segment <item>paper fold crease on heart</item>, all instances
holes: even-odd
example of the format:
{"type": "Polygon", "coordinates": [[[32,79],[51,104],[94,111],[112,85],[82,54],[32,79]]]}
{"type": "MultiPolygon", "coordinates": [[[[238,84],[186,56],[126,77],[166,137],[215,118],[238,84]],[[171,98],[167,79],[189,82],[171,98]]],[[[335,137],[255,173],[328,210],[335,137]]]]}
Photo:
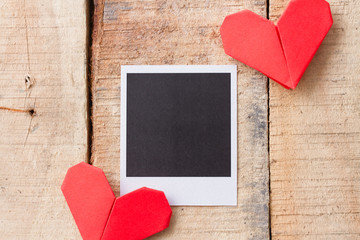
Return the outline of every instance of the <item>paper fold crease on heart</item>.
{"type": "Polygon", "coordinates": [[[226,17],[220,29],[222,39],[225,53],[234,58],[261,72],[270,78],[287,88],[295,89],[297,85],[320,45],[333,24],[330,6],[325,0],[291,0],[289,4],[276,25],[267,19],[248,10],[244,10],[226,17]]]}
{"type": "Polygon", "coordinates": [[[172,211],[166,198],[164,192],[144,187],[136,190],[116,199],[104,173],[101,169],[85,163],[79,163],[69,169],[62,184],[61,188],[81,235],[84,240],[140,240],[148,237],[167,228],[171,219],[172,211]]]}

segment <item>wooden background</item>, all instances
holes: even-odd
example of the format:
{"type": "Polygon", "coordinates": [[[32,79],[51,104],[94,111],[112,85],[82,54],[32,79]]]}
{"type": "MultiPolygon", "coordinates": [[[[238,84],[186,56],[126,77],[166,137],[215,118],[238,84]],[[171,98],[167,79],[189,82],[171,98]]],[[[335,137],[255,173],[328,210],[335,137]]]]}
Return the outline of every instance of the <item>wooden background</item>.
{"type": "MultiPolygon", "coordinates": [[[[271,230],[273,239],[360,239],[360,17],[360,0],[330,0],[334,23],[328,34],[295,91],[286,91],[271,81],[269,96],[270,122],[269,127],[270,139],[271,219],[271,230]]],[[[270,0],[270,19],[276,21],[286,7],[287,1],[275,0],[270,0]]]]}
{"type": "Polygon", "coordinates": [[[0,141],[0,239],[80,239],[80,235],[74,222],[60,189],[61,184],[67,169],[74,164],[88,159],[87,132],[86,53],[86,0],[6,0],[0,2],[0,141]]]}
{"type": "Polygon", "coordinates": [[[151,0],[144,2],[99,1],[95,11],[95,22],[93,40],[93,71],[92,86],[93,108],[93,128],[92,163],[104,170],[116,194],[119,194],[120,132],[120,66],[139,64],[151,65],[160,64],[239,64],[238,80],[238,143],[239,149],[238,170],[238,207],[173,207],[173,215],[170,228],[159,234],[154,239],[261,239],[269,239],[268,184],[267,118],[268,114],[267,79],[256,71],[243,65],[224,54],[219,29],[225,15],[247,7],[264,16],[266,12],[265,2],[254,3],[239,1],[173,1],[163,1],[151,0]]]}
{"type": "Polygon", "coordinates": [[[225,16],[243,9],[249,9],[276,22],[289,0],[250,1],[246,0],[211,1],[161,0],[134,1],[106,0],[95,0],[92,14],[92,3],[85,0],[5,0],[0,3],[0,159],[0,239],[81,239],[80,235],[60,190],[61,183],[68,167],[80,161],[88,161],[104,170],[116,195],[119,194],[120,86],[120,66],[126,64],[238,64],[238,207],[175,207],[170,228],[150,239],[360,239],[360,19],[360,0],[329,1],[335,23],[295,91],[286,90],[256,71],[224,54],[219,29],[225,16]],[[91,73],[86,66],[91,56],[91,73]],[[87,51],[92,41],[91,54],[87,51]]]}

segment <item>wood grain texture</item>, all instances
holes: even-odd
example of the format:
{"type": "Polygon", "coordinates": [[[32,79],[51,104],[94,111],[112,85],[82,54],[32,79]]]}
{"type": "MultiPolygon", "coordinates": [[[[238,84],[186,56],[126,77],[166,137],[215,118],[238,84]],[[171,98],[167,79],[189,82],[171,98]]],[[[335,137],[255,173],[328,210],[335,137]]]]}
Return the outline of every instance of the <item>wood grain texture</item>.
{"type": "MultiPolygon", "coordinates": [[[[317,53],[295,91],[287,91],[275,83],[271,82],[270,93],[270,121],[271,197],[271,223],[273,239],[360,239],[360,82],[360,0],[343,0],[339,1],[331,0],[330,3],[334,21],[334,25],[317,53]]],[[[270,0],[270,15],[272,20],[277,20],[289,1],[281,0],[270,0]]]]}
{"type": "Polygon", "coordinates": [[[0,239],[81,239],[60,189],[61,183],[68,167],[76,163],[87,159],[87,125],[86,76],[86,9],[85,0],[78,1],[66,0],[61,1],[51,0],[6,0],[0,2],[0,126],[0,239]]]}
{"type": "Polygon", "coordinates": [[[117,0],[95,1],[92,65],[93,129],[92,163],[104,170],[116,195],[119,195],[120,121],[120,66],[137,64],[142,65],[169,64],[238,64],[238,207],[173,207],[173,216],[170,228],[150,239],[265,239],[269,239],[268,190],[268,149],[267,135],[268,131],[267,116],[267,78],[254,70],[225,55],[222,45],[219,29],[225,16],[243,9],[250,9],[265,17],[266,11],[265,1],[209,1],[205,0],[193,1],[159,1],[155,0],[126,2],[117,0]]]}

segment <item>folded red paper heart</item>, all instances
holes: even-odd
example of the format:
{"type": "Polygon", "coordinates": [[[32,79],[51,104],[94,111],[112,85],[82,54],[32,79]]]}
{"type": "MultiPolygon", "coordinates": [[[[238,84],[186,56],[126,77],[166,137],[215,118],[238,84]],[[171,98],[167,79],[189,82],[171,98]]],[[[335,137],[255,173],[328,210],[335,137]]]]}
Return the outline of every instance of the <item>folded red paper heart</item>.
{"type": "Polygon", "coordinates": [[[138,240],[143,239],[163,230],[169,226],[172,211],[166,198],[164,192],[143,187],[116,199],[103,171],[100,169],[85,163],[81,163],[69,168],[61,188],[75,221],[84,240],[138,240]]]}
{"type": "Polygon", "coordinates": [[[326,35],[331,27],[333,22],[329,4],[324,0],[292,0],[279,20],[276,26],[270,21],[250,11],[246,10],[227,16],[222,25],[220,31],[222,38],[225,53],[234,58],[256,69],[287,88],[295,89],[306,69],[326,35]]]}

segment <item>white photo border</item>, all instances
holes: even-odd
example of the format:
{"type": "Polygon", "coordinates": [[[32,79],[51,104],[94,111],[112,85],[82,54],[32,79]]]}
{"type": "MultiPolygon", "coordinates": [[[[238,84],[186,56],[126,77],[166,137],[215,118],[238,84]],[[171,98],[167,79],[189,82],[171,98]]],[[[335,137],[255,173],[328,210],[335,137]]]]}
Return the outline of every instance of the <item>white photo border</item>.
{"type": "Polygon", "coordinates": [[[144,186],[162,191],[163,190],[171,206],[237,206],[237,65],[141,65],[121,66],[121,98],[120,141],[120,196],[121,196],[144,186]],[[126,121],[127,117],[127,73],[230,73],[231,79],[231,177],[126,177],[126,137],[127,125],[126,121]]]}

